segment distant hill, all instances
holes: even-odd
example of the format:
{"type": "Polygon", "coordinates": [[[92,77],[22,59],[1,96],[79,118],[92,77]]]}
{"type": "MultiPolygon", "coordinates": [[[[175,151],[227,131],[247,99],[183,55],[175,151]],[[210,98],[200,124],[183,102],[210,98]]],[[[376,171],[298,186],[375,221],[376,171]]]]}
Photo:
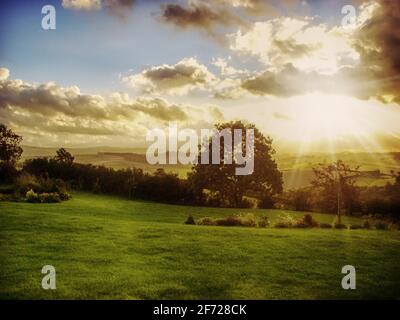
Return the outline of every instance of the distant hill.
{"type": "MultiPolygon", "coordinates": [[[[279,168],[283,173],[285,190],[307,186],[313,178],[313,173],[312,168],[319,163],[328,163],[340,159],[344,161],[352,167],[359,166],[364,176],[358,180],[359,184],[366,185],[383,185],[394,180],[390,175],[390,171],[400,172],[400,152],[394,153],[364,153],[339,153],[334,155],[323,153],[318,153],[298,156],[293,154],[276,154],[275,158],[278,164],[279,168]]],[[[181,178],[185,178],[187,173],[191,167],[190,165],[152,165],[148,164],[145,154],[146,148],[128,148],[108,147],[79,148],[65,148],[75,156],[75,161],[79,163],[98,165],[102,165],[118,169],[133,167],[140,168],[147,172],[152,172],[158,168],[162,168],[168,172],[177,173],[181,178]]],[[[22,160],[44,156],[54,156],[58,148],[41,147],[23,146],[24,151],[22,156],[22,160]]]]}

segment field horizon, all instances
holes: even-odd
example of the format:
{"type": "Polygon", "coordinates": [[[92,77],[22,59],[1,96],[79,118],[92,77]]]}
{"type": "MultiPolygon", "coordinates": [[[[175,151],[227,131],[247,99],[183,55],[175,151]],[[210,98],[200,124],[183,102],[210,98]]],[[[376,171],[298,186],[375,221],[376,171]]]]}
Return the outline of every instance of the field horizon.
{"type": "MultiPolygon", "coordinates": [[[[313,172],[312,168],[321,163],[331,162],[340,159],[352,166],[360,166],[360,171],[364,174],[359,179],[359,185],[366,186],[382,186],[388,183],[395,182],[391,172],[400,172],[400,152],[349,152],[328,153],[326,152],[311,152],[303,155],[299,155],[295,153],[281,153],[277,152],[274,156],[279,168],[283,172],[284,186],[285,190],[295,189],[308,186],[313,176],[313,172]]],[[[191,170],[191,165],[184,165],[180,164],[174,165],[152,165],[148,164],[145,154],[146,148],[125,148],[106,146],[99,147],[89,147],[65,148],[73,154],[77,163],[99,165],[116,169],[123,169],[135,167],[141,169],[146,172],[152,173],[158,168],[163,168],[166,172],[175,173],[181,178],[186,178],[187,174],[191,170]]],[[[24,151],[20,161],[40,157],[53,157],[59,148],[55,147],[37,147],[22,145],[24,151]]]]}

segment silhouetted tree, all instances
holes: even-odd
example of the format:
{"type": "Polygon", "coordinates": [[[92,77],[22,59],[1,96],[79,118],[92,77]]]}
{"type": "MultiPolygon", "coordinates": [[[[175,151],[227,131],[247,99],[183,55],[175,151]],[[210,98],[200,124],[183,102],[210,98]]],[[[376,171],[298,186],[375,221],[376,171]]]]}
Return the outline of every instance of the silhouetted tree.
{"type": "Polygon", "coordinates": [[[69,165],[73,164],[74,158],[71,153],[69,153],[66,149],[62,148],[60,148],[60,149],[56,151],[56,156],[54,157],[55,161],[59,162],[69,165]]]}
{"type": "Polygon", "coordinates": [[[202,203],[207,202],[212,205],[234,207],[248,206],[244,198],[247,193],[254,195],[264,203],[271,205],[271,196],[282,191],[282,174],[278,169],[276,163],[272,157],[275,151],[272,147],[272,138],[266,137],[252,124],[245,124],[240,121],[224,123],[215,125],[215,128],[220,132],[225,129],[230,129],[232,141],[234,141],[234,129],[238,129],[242,130],[242,153],[246,154],[246,136],[245,131],[248,129],[254,129],[254,152],[253,156],[254,164],[254,172],[247,175],[237,175],[235,169],[239,166],[232,155],[232,163],[224,160],[224,153],[225,138],[220,138],[224,141],[220,143],[220,164],[213,164],[209,158],[209,164],[205,164],[201,161],[203,152],[212,155],[212,143],[213,137],[210,138],[204,148],[200,150],[198,157],[198,164],[193,166],[192,171],[189,175],[189,181],[196,198],[196,203],[202,203]]]}
{"type": "Polygon", "coordinates": [[[355,185],[356,179],[359,175],[359,167],[351,168],[342,161],[339,160],[331,164],[319,164],[317,168],[313,168],[315,178],[310,182],[313,186],[319,189],[320,193],[320,206],[323,211],[332,212],[337,212],[338,216],[338,222],[341,223],[341,212],[343,208],[346,213],[350,214],[354,211],[359,189],[355,185]]]}
{"type": "Polygon", "coordinates": [[[20,146],[21,140],[22,142],[22,137],[16,134],[4,124],[0,124],[0,180],[4,181],[11,180],[15,176],[16,172],[15,166],[17,162],[20,158],[22,154],[23,150],[20,146]]]}

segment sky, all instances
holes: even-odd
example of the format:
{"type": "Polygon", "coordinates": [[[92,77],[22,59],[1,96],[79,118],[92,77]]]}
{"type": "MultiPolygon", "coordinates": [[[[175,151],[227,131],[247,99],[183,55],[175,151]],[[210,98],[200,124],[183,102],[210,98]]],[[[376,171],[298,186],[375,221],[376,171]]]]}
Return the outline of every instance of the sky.
{"type": "Polygon", "coordinates": [[[400,151],[400,2],[389,0],[364,1],[360,0],[327,1],[307,0],[264,1],[260,0],[146,0],[89,0],[29,1],[1,1],[0,9],[0,120],[22,136],[24,145],[78,147],[99,146],[144,147],[147,130],[154,128],[166,128],[172,121],[182,128],[198,130],[212,127],[214,123],[237,120],[253,123],[265,134],[273,137],[275,149],[282,152],[400,151]],[[42,7],[49,4],[55,7],[56,29],[42,29],[42,7]]]}

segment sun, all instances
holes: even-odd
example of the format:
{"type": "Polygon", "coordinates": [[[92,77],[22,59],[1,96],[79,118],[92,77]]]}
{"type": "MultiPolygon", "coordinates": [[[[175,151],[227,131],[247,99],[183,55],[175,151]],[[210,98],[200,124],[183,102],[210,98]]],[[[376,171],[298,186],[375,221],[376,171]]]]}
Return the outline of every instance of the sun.
{"type": "Polygon", "coordinates": [[[334,140],[346,136],[365,136],[371,134],[369,125],[367,120],[365,107],[356,102],[355,99],[341,96],[320,94],[314,93],[305,96],[298,100],[301,105],[301,110],[296,110],[296,119],[297,125],[304,129],[307,138],[312,140],[319,139],[334,140]]]}
{"type": "Polygon", "coordinates": [[[367,101],[348,96],[334,95],[318,93],[311,93],[306,95],[298,96],[287,99],[285,104],[280,104],[276,109],[286,116],[287,120],[277,119],[275,128],[276,135],[296,144],[296,153],[303,154],[310,152],[329,152],[333,154],[342,151],[384,151],[377,138],[377,134],[384,130],[388,134],[393,134],[399,126],[395,124],[399,119],[398,109],[374,100],[367,101]]]}

